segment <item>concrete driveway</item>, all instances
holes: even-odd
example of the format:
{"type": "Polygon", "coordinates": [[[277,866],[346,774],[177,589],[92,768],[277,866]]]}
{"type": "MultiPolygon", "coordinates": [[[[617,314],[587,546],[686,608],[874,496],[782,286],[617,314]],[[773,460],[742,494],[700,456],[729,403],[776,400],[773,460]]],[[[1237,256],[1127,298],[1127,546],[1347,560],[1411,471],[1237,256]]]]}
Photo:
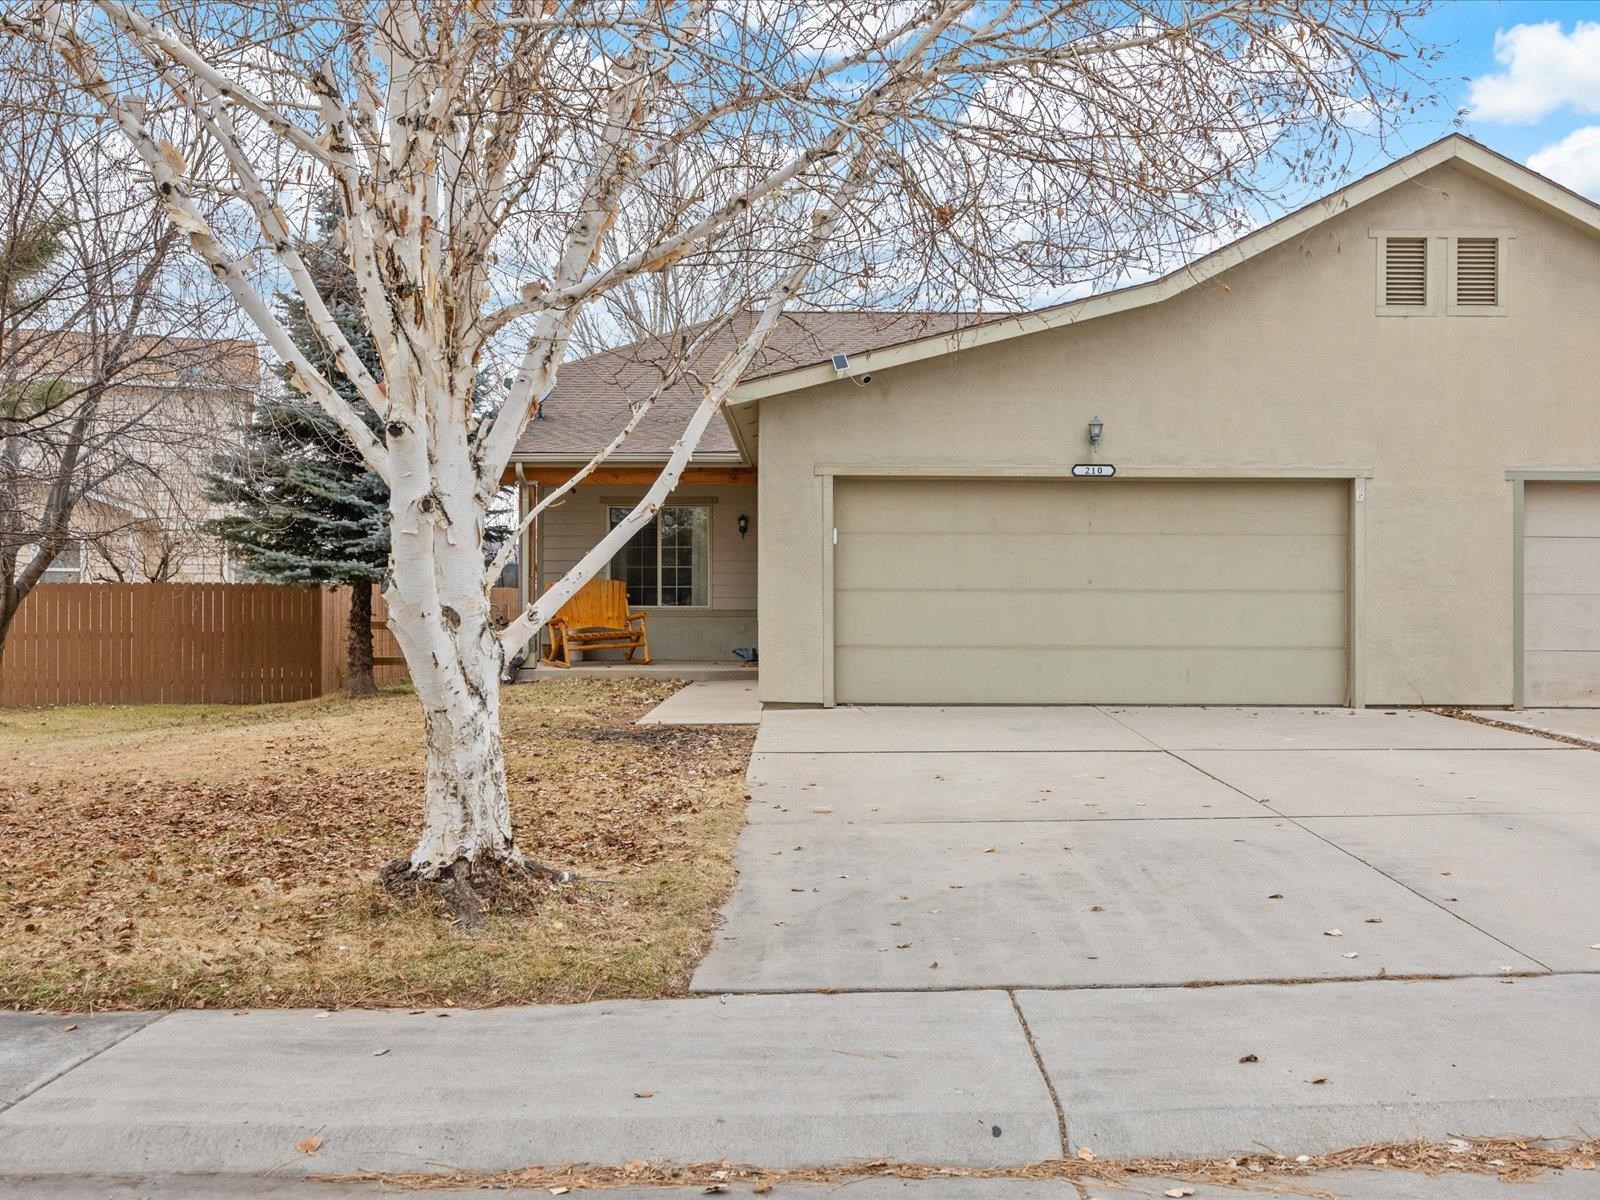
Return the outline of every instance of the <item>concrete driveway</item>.
{"type": "Polygon", "coordinates": [[[1524,733],[1415,711],[1201,708],[876,708],[768,711],[750,768],[751,820],[738,845],[739,883],[693,986],[703,992],[853,989],[1044,988],[1593,972],[1600,968],[1600,753],[1524,733]]]}

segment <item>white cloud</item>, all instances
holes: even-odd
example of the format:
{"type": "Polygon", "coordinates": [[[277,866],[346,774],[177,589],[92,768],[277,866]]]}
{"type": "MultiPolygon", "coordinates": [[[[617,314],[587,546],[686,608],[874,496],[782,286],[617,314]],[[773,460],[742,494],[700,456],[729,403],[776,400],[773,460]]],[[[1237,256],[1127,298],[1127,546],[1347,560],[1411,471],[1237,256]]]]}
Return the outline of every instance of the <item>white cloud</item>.
{"type": "Polygon", "coordinates": [[[1576,191],[1592,197],[1600,198],[1600,125],[1592,125],[1577,129],[1564,138],[1534,153],[1528,160],[1529,167],[1576,191]]]}
{"type": "Polygon", "coordinates": [[[1506,70],[1477,78],[1470,88],[1469,103],[1476,117],[1498,123],[1532,123],[1565,106],[1587,113],[1600,112],[1600,22],[1578,21],[1569,34],[1556,21],[1535,24],[1521,24],[1495,33],[1494,56],[1506,70]]]}

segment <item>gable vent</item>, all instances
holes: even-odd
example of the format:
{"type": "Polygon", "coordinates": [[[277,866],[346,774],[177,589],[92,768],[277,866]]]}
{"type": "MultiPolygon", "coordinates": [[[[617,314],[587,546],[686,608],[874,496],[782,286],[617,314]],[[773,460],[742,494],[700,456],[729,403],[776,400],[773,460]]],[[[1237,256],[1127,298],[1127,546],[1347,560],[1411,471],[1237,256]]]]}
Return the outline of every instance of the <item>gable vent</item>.
{"type": "Polygon", "coordinates": [[[1424,307],[1428,304],[1427,289],[1427,239],[1423,237],[1392,237],[1385,240],[1384,304],[1388,306],[1403,306],[1424,307]]]}
{"type": "Polygon", "coordinates": [[[1499,239],[1491,237],[1461,237],[1456,241],[1455,302],[1457,306],[1480,307],[1494,307],[1500,305],[1499,252],[1499,239]]]}

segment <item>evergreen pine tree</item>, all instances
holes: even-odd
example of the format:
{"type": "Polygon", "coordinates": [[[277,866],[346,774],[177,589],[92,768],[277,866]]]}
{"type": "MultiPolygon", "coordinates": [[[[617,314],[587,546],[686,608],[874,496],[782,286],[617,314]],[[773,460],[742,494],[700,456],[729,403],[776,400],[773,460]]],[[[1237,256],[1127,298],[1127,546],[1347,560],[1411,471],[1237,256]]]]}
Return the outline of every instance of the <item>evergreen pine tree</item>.
{"type": "MultiPolygon", "coordinates": [[[[347,692],[353,696],[373,695],[372,587],[386,572],[389,550],[387,490],[322,409],[297,389],[288,370],[279,368],[280,391],[258,404],[241,446],[215,459],[208,480],[208,495],[231,510],[209,524],[251,576],[280,582],[349,585],[352,591],[347,638],[347,692]]],[[[381,372],[362,313],[355,282],[338,237],[338,213],[331,201],[323,202],[317,239],[298,248],[339,326],[375,377],[381,372]]],[[[366,408],[307,319],[304,300],[286,292],[277,301],[280,316],[297,345],[377,431],[379,419],[366,408]]]]}

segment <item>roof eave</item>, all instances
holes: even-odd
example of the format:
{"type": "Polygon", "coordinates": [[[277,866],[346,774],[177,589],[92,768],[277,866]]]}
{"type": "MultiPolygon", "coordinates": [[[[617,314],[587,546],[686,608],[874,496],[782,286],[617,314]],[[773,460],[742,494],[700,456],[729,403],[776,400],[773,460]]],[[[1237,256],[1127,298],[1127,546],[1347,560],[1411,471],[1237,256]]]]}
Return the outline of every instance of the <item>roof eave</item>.
{"type": "MultiPolygon", "coordinates": [[[[1408,178],[1456,160],[1484,176],[1538,202],[1590,231],[1600,232],[1600,206],[1460,134],[1451,134],[1156,280],[960,330],[851,356],[852,372],[875,372],[1153,304],[1184,292],[1303,233],[1343,211],[1377,197],[1408,178]]],[[[734,425],[733,411],[756,405],[760,400],[813,388],[839,378],[829,363],[820,363],[740,383],[729,400],[730,426],[734,425]]]]}

